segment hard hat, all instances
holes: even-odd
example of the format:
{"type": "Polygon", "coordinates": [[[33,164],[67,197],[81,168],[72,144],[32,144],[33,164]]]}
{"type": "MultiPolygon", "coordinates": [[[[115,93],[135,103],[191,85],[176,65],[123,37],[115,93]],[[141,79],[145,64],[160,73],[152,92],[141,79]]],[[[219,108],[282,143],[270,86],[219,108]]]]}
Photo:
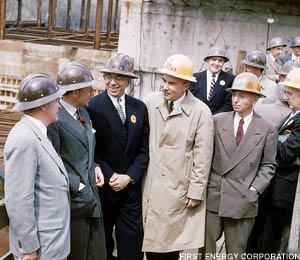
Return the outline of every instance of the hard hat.
{"type": "Polygon", "coordinates": [[[272,38],[269,42],[267,49],[268,50],[269,50],[276,47],[281,46],[285,47],[287,46],[280,37],[274,37],[276,38],[272,38]]]}
{"type": "Polygon", "coordinates": [[[13,110],[19,110],[23,111],[38,107],[48,103],[62,96],[65,92],[65,90],[59,89],[54,79],[49,75],[45,73],[32,73],[25,78],[21,83],[18,95],[19,102],[14,106],[13,110]]]}
{"type": "Polygon", "coordinates": [[[293,68],[288,74],[284,82],[282,83],[286,86],[292,87],[298,89],[300,89],[300,68],[293,68]]]}
{"type": "Polygon", "coordinates": [[[66,91],[70,91],[83,88],[93,85],[99,81],[95,80],[92,74],[87,66],[83,63],[76,61],[72,61],[63,66],[60,70],[57,77],[57,81],[58,85],[61,89],[65,89],[66,91]]]}
{"type": "Polygon", "coordinates": [[[235,78],[233,82],[232,87],[226,90],[231,92],[235,90],[248,92],[256,94],[260,96],[260,97],[264,97],[266,96],[261,93],[261,86],[258,77],[253,74],[254,73],[246,72],[242,72],[235,78]]]}
{"type": "Polygon", "coordinates": [[[286,62],[280,69],[278,73],[278,74],[283,75],[287,75],[289,72],[290,71],[294,68],[300,68],[300,62],[296,61],[295,61],[290,60],[286,62]]]}
{"type": "Polygon", "coordinates": [[[204,61],[207,61],[209,58],[214,57],[220,57],[224,58],[225,62],[229,61],[229,59],[227,55],[226,56],[226,52],[225,49],[222,48],[218,46],[215,46],[211,48],[210,49],[207,56],[205,58],[204,56],[204,61]]]}
{"type": "Polygon", "coordinates": [[[172,76],[192,82],[197,82],[194,76],[193,75],[193,65],[191,59],[186,56],[182,54],[176,54],[171,56],[166,60],[166,61],[163,68],[159,69],[158,71],[163,74],[166,74],[172,76]]]}
{"type": "Polygon", "coordinates": [[[291,41],[290,48],[296,47],[300,47],[300,37],[298,36],[294,37],[291,41]]]}
{"type": "Polygon", "coordinates": [[[247,55],[245,59],[241,61],[244,65],[246,65],[263,69],[267,68],[266,67],[266,58],[265,54],[260,51],[256,50],[247,55]]]}
{"type": "Polygon", "coordinates": [[[133,78],[137,78],[137,76],[133,73],[134,69],[134,59],[125,54],[121,53],[116,53],[118,54],[113,55],[107,62],[103,70],[101,70],[101,72],[106,73],[113,73],[127,76],[133,78]]]}

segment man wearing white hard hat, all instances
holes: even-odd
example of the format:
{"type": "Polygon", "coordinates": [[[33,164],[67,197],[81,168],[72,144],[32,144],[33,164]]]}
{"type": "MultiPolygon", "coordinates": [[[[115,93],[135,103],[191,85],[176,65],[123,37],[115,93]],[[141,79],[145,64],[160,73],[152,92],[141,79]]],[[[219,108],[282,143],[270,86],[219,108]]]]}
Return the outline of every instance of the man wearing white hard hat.
{"type": "Polygon", "coordinates": [[[145,99],[149,112],[150,134],[149,145],[150,161],[144,181],[143,194],[143,223],[144,231],[143,250],[146,254],[148,260],[175,260],[186,257],[179,252],[182,250],[203,247],[204,243],[205,210],[206,204],[206,189],[213,148],[213,140],[212,135],[213,129],[211,112],[204,103],[192,95],[188,89],[190,82],[195,82],[193,75],[193,66],[191,60],[185,55],[177,54],[168,58],[160,72],[163,74],[161,92],[153,93],[145,99]]]}
{"type": "Polygon", "coordinates": [[[241,259],[246,250],[248,239],[250,235],[258,209],[258,199],[268,185],[275,172],[275,162],[277,133],[273,125],[257,114],[253,110],[254,106],[259,98],[265,97],[261,92],[261,87],[258,78],[251,73],[245,72],[238,75],[235,79],[232,86],[228,91],[232,91],[232,103],[234,111],[224,113],[214,116],[214,151],[213,158],[208,185],[206,218],[206,227],[205,246],[204,251],[205,255],[212,259],[216,253],[216,241],[221,237],[224,231],[226,254],[237,254],[237,259],[241,259]]]}

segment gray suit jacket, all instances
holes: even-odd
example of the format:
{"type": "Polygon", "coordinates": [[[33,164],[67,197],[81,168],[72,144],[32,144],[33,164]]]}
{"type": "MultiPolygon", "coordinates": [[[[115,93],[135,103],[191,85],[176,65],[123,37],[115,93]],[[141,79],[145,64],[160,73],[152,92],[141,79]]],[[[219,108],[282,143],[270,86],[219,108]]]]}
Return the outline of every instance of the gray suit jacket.
{"type": "Polygon", "coordinates": [[[279,58],[275,59],[275,61],[272,60],[271,54],[267,54],[269,55],[266,55],[266,66],[265,73],[267,77],[268,78],[273,81],[276,81],[276,75],[278,74],[281,67],[283,65],[280,59],[279,58]]]}
{"type": "Polygon", "coordinates": [[[48,126],[48,137],[52,142],[55,149],[61,157],[67,170],[69,177],[71,201],[71,218],[99,217],[101,214],[101,209],[97,186],[96,187],[94,168],[94,150],[95,142],[88,113],[85,108],[80,108],[81,113],[85,119],[86,123],[84,128],[81,123],[73,118],[62,106],[58,114],[58,121],[48,126]],[[78,191],[80,182],[84,184],[85,186],[82,190],[78,191]]]}
{"type": "Polygon", "coordinates": [[[207,209],[219,214],[219,216],[237,219],[255,217],[257,213],[258,205],[258,194],[248,189],[252,186],[261,194],[268,185],[275,172],[275,161],[277,142],[277,133],[276,128],[254,112],[252,120],[242,141],[237,148],[234,132],[234,112],[227,112],[214,116],[215,137],[214,152],[210,176],[208,186],[207,209]]]}
{"type": "Polygon", "coordinates": [[[32,252],[38,249],[38,259],[45,259],[60,260],[66,258],[70,251],[70,228],[69,230],[70,219],[68,179],[68,175],[62,162],[48,139],[32,121],[28,117],[23,117],[13,128],[9,134],[4,149],[5,171],[5,202],[10,222],[9,227],[10,250],[15,256],[19,257],[26,253],[32,252]]]}

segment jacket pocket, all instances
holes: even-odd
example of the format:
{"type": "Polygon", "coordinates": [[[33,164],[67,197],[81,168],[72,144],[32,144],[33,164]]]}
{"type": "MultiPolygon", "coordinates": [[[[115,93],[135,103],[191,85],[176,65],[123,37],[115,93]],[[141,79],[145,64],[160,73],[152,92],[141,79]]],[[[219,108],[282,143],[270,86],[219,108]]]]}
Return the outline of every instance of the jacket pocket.
{"type": "Polygon", "coordinates": [[[64,220],[60,218],[56,219],[42,220],[39,220],[37,226],[39,231],[52,230],[60,229],[62,228],[64,224],[64,220]]]}

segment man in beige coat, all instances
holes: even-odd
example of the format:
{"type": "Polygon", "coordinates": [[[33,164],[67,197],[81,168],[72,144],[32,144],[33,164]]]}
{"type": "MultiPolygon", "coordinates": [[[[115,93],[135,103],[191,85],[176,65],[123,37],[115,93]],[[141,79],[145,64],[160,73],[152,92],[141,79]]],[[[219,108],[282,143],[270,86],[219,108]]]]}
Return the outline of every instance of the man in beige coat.
{"type": "Polygon", "coordinates": [[[150,126],[150,137],[149,141],[150,155],[150,161],[143,188],[143,217],[144,237],[142,250],[146,252],[147,260],[178,260],[180,250],[202,247],[204,243],[205,211],[206,189],[209,171],[211,163],[213,144],[213,131],[212,116],[210,110],[203,102],[196,98],[188,91],[189,83],[195,81],[193,74],[193,68],[191,60],[186,56],[177,54],[170,57],[160,71],[163,75],[162,92],[152,94],[145,100],[148,107],[150,126]]]}
{"type": "Polygon", "coordinates": [[[259,195],[265,190],[274,174],[275,170],[275,162],[277,139],[277,132],[274,126],[266,120],[254,112],[253,108],[259,97],[265,97],[261,93],[260,85],[257,77],[251,73],[246,72],[238,75],[235,79],[231,89],[234,112],[228,112],[220,114],[214,117],[214,153],[208,185],[206,223],[205,247],[204,251],[205,257],[214,259],[216,251],[216,242],[221,236],[224,230],[226,254],[235,254],[235,259],[239,259],[243,258],[242,254],[246,252],[247,241],[253,226],[255,216],[257,215],[259,195]]]}

